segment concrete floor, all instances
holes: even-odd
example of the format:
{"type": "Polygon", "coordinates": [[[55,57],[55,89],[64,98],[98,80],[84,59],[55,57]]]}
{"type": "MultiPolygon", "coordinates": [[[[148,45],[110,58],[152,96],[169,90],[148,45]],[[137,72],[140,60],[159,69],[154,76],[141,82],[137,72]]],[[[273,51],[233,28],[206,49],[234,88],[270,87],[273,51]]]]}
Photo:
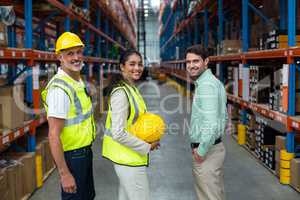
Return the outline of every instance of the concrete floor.
{"type": "MultiPolygon", "coordinates": [[[[190,105],[189,100],[179,95],[176,90],[166,84],[160,85],[154,81],[144,83],[141,89],[143,94],[146,99],[149,111],[153,112],[157,112],[163,115],[168,125],[168,130],[167,135],[161,140],[161,149],[151,153],[151,159],[150,166],[148,170],[151,190],[151,199],[156,200],[196,200],[193,188],[193,181],[191,165],[191,155],[187,133],[188,125],[187,121],[190,105]]],[[[225,163],[225,183],[227,200],[293,200],[300,199],[300,194],[294,191],[291,187],[281,185],[276,177],[261,165],[244,149],[237,145],[230,135],[226,135],[224,139],[226,145],[227,155],[225,163]]],[[[104,160],[101,156],[101,135],[100,133],[93,147],[94,153],[94,172],[97,200],[117,200],[117,195],[118,181],[110,161],[104,160]]],[[[55,171],[47,180],[42,188],[36,191],[31,198],[31,200],[50,200],[59,199],[60,191],[57,172],[55,171]]]]}

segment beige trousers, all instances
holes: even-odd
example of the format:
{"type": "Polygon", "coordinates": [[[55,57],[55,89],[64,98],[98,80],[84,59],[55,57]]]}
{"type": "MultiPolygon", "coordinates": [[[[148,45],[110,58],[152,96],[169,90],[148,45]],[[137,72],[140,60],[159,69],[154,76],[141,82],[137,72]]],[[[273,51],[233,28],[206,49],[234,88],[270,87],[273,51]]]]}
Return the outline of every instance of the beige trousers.
{"type": "Polygon", "coordinates": [[[208,152],[205,157],[203,162],[199,164],[193,159],[193,173],[195,180],[194,186],[196,191],[197,199],[200,200],[225,200],[224,187],[224,180],[223,167],[225,156],[225,148],[223,142],[213,146],[208,152]]]}
{"type": "Polygon", "coordinates": [[[148,177],[145,166],[141,167],[134,167],[124,166],[116,164],[114,164],[114,166],[115,170],[120,182],[119,187],[119,189],[118,200],[148,200],[150,199],[150,195],[148,177]]]}

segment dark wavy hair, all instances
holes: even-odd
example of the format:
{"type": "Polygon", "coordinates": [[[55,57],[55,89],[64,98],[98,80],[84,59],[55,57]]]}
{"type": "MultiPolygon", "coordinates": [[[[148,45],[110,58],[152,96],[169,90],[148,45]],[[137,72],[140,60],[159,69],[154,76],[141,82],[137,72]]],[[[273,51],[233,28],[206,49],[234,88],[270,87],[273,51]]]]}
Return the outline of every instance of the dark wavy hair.
{"type": "Polygon", "coordinates": [[[122,53],[119,60],[119,64],[117,67],[115,71],[113,71],[110,83],[108,87],[106,89],[105,93],[109,95],[110,95],[114,88],[119,86],[123,84],[125,80],[121,72],[120,66],[121,64],[125,65],[126,61],[128,61],[129,57],[132,55],[138,55],[142,60],[142,56],[137,50],[131,49],[124,51],[123,54],[122,53]]]}
{"type": "Polygon", "coordinates": [[[195,55],[202,56],[200,57],[204,60],[209,57],[210,54],[209,49],[205,48],[201,45],[195,45],[188,47],[186,51],[185,52],[185,58],[187,54],[190,53],[197,54],[195,55]]]}

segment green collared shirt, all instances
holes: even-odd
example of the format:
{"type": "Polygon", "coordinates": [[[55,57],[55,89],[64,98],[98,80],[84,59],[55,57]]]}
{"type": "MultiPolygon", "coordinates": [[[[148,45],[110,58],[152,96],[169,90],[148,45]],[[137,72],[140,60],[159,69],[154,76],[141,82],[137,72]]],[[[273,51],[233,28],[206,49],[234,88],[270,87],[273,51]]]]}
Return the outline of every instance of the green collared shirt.
{"type": "Polygon", "coordinates": [[[227,101],[225,89],[223,85],[212,73],[210,69],[206,69],[195,82],[195,92],[193,100],[192,109],[190,129],[189,131],[190,137],[192,143],[200,143],[197,151],[200,156],[205,156],[208,151],[215,141],[224,134],[227,121],[228,117],[227,113],[226,104],[227,101]]]}

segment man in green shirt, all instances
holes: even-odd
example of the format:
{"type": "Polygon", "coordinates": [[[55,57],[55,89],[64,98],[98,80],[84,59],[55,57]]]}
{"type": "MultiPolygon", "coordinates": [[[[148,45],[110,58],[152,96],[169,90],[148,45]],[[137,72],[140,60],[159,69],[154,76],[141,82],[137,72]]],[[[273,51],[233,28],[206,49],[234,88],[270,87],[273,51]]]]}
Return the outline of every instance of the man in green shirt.
{"type": "Polygon", "coordinates": [[[195,87],[195,91],[193,99],[190,129],[189,132],[193,156],[193,174],[195,178],[195,187],[197,196],[199,200],[221,200],[225,199],[224,190],[223,165],[225,157],[225,149],[222,140],[222,136],[224,133],[227,120],[226,99],[226,93],[223,85],[212,73],[208,66],[209,60],[207,50],[199,45],[194,45],[196,46],[189,47],[186,52],[186,68],[189,75],[194,81],[195,87]]]}

